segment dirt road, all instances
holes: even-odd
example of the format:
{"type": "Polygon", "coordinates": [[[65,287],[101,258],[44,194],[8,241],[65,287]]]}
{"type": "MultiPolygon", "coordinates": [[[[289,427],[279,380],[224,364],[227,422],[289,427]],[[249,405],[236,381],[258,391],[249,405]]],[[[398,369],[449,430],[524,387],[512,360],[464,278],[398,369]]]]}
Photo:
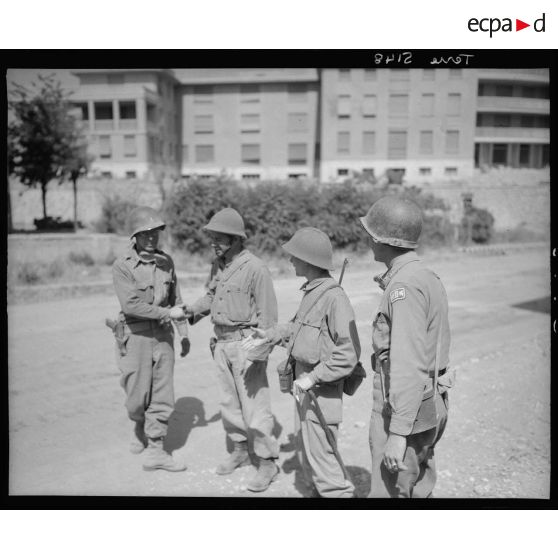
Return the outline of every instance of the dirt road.
{"type": "MultiPolygon", "coordinates": [[[[214,467],[225,454],[224,434],[220,419],[214,369],[207,343],[212,328],[207,318],[191,329],[192,353],[184,359],[178,359],[175,374],[176,409],[171,419],[166,447],[184,458],[190,467],[184,473],[143,472],[140,457],[127,453],[131,424],[126,417],[114,356],[113,338],[102,322],[118,310],[115,295],[99,295],[86,298],[8,306],[9,344],[10,494],[48,495],[258,496],[243,490],[254,470],[246,466],[227,477],[215,476],[214,467]]],[[[451,365],[458,368],[458,385],[450,395],[450,418],[446,432],[437,449],[439,474],[436,497],[497,497],[547,498],[549,494],[550,456],[550,382],[549,251],[540,249],[495,256],[465,254],[427,257],[427,262],[442,278],[449,294],[452,335],[451,365]]],[[[370,490],[368,428],[371,399],[370,375],[355,397],[345,399],[344,421],[340,433],[340,448],[361,496],[366,496],[370,490]]],[[[275,367],[284,356],[284,349],[274,349],[268,368],[277,431],[282,444],[280,462],[282,473],[263,496],[298,497],[302,495],[290,436],[295,411],[290,396],[279,393],[275,367]]],[[[371,318],[381,295],[371,276],[382,268],[376,263],[367,270],[348,269],[343,283],[355,308],[365,364],[369,371],[371,318]]],[[[289,319],[298,307],[300,278],[276,279],[281,321],[289,319]]],[[[201,294],[201,288],[182,289],[187,301],[201,294]]]]}

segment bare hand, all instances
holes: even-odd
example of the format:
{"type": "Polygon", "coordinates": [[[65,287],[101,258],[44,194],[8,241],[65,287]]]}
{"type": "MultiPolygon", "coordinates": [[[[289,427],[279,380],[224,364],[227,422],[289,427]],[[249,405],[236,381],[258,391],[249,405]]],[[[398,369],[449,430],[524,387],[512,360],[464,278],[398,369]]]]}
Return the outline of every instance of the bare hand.
{"type": "Polygon", "coordinates": [[[169,315],[172,320],[182,320],[186,319],[186,315],[182,307],[180,306],[175,306],[170,309],[169,315]]]}
{"type": "Polygon", "coordinates": [[[293,383],[293,394],[299,402],[299,395],[307,391],[313,387],[316,383],[313,378],[309,374],[305,374],[296,379],[293,383]]]}
{"type": "Polygon", "coordinates": [[[188,304],[184,303],[179,307],[181,307],[184,313],[186,318],[192,317],[194,313],[192,309],[188,304]]]}
{"type": "Polygon", "coordinates": [[[244,350],[248,352],[270,341],[267,338],[264,330],[260,328],[251,328],[253,332],[250,336],[243,339],[241,345],[244,350]]]}
{"type": "Polygon", "coordinates": [[[407,441],[405,436],[390,433],[384,449],[384,454],[383,461],[385,466],[390,472],[395,473],[406,470],[408,468],[405,466],[403,461],[405,452],[407,445],[407,441]]]}

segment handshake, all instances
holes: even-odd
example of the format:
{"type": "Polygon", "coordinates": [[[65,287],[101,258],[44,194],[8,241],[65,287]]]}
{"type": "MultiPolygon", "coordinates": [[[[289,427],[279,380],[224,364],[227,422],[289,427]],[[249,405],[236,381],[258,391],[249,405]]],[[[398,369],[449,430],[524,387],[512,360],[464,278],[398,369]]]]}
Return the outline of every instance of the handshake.
{"type": "Polygon", "coordinates": [[[170,309],[169,315],[170,319],[175,320],[184,320],[192,316],[193,312],[191,308],[186,304],[184,302],[183,304],[175,306],[170,309]]]}
{"type": "Polygon", "coordinates": [[[248,352],[262,345],[271,342],[267,337],[264,329],[252,327],[251,329],[253,333],[249,336],[243,339],[241,345],[244,350],[248,352]]]}

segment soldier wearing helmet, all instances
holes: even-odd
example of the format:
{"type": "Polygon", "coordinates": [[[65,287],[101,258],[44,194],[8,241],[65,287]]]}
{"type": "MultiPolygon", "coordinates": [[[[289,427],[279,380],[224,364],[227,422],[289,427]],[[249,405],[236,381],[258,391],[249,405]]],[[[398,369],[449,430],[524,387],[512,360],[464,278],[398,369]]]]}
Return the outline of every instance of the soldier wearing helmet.
{"type": "Polygon", "coordinates": [[[181,337],[182,357],[189,353],[189,344],[186,317],[181,307],[182,301],[173,261],[169,255],[158,249],[159,234],[166,226],[156,211],[149,207],[138,207],[131,212],[128,222],[131,242],[125,254],[114,262],[112,270],[114,287],[121,306],[119,322],[122,327],[122,335],[117,337],[119,349],[117,356],[118,364],[121,374],[121,384],[126,394],[126,406],[129,417],[134,423],[133,437],[130,448],[133,453],[141,453],[146,448],[143,469],[148,470],[162,469],[173,472],[185,470],[185,466],[163,450],[163,440],[167,433],[168,419],[174,408],[173,373],[174,365],[173,320],[181,337]]]}
{"type": "Polygon", "coordinates": [[[298,230],[290,240],[282,246],[289,255],[297,276],[307,278],[301,289],[304,293],[299,309],[291,322],[268,329],[254,329],[253,339],[245,341],[246,349],[266,342],[286,344],[289,355],[295,360],[293,392],[297,403],[295,426],[298,457],[312,497],[347,498],[354,497],[354,487],[350,479],[345,476],[344,467],[335,454],[325,429],[320,423],[319,411],[336,444],[339,425],[342,420],[343,379],[351,374],[358,362],[360,354],[360,346],[353,309],[347,296],[341,286],[330,276],[330,270],[334,269],[332,247],[330,240],[324,232],[312,227],[306,227],[298,230]],[[318,410],[308,394],[309,389],[313,392],[318,403],[318,410]]]}
{"type": "Polygon", "coordinates": [[[431,497],[436,478],[434,449],[444,430],[447,418],[447,390],[454,382],[448,366],[450,339],[447,295],[440,278],[422,264],[415,251],[422,230],[422,211],[414,202],[395,196],[388,196],[378,200],[360,220],[368,236],[369,244],[375,260],[388,266],[386,272],[374,278],[384,293],[374,319],[372,339],[373,347],[372,364],[375,371],[373,386],[373,404],[370,427],[370,443],[372,460],[371,497],[431,497]]]}
{"type": "Polygon", "coordinates": [[[210,313],[215,335],[210,343],[218,371],[217,376],[222,396],[221,413],[224,428],[228,439],[232,441],[234,449],[224,461],[217,466],[216,473],[220,475],[230,474],[238,467],[250,464],[248,445],[249,437],[253,443],[253,451],[258,459],[256,476],[247,485],[248,490],[255,492],[265,491],[277,475],[279,470],[275,462],[278,457],[278,443],[272,432],[275,422],[272,414],[266,368],[271,346],[262,346],[255,350],[247,352],[241,346],[241,341],[250,335],[250,327],[270,328],[277,323],[277,303],[270,272],[263,262],[243,247],[246,236],[243,219],[234,208],[224,208],[215,214],[203,229],[208,232],[216,257],[212,265],[206,294],[192,304],[184,306],[192,324],[210,313]]]}

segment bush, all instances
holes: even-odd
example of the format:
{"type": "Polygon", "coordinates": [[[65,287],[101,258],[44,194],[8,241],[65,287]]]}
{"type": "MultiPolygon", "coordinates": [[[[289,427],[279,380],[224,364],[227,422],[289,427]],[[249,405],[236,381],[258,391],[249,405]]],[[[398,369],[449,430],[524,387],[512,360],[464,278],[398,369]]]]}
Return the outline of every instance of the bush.
{"type": "Polygon", "coordinates": [[[93,257],[86,251],[76,252],[71,251],[68,255],[68,260],[74,264],[83,265],[89,267],[95,265],[95,261],[93,257]]]}
{"type": "MultiPolygon", "coordinates": [[[[233,207],[243,216],[248,238],[248,246],[256,252],[272,254],[281,252],[281,244],[285,242],[302,226],[314,226],[321,229],[330,236],[334,248],[358,250],[366,248],[366,238],[359,220],[373,203],[390,192],[388,187],[378,188],[369,184],[363,188],[356,180],[348,180],[341,184],[328,184],[322,185],[273,181],[263,181],[251,188],[225,176],[209,181],[200,179],[176,186],[167,198],[163,211],[174,245],[191,253],[202,253],[209,249],[209,240],[202,228],[215,213],[225,207],[233,207]]],[[[425,211],[424,243],[437,246],[451,243],[453,239],[453,228],[444,214],[448,209],[443,201],[430,194],[423,194],[419,188],[406,188],[403,195],[415,200],[425,211]]]]}
{"type": "Polygon", "coordinates": [[[42,283],[47,279],[53,279],[63,276],[66,266],[59,258],[46,263],[47,262],[21,262],[18,266],[15,274],[17,282],[26,285],[33,285],[42,283]]]}
{"type": "Polygon", "coordinates": [[[490,242],[494,233],[494,224],[495,220],[492,214],[487,210],[471,206],[467,211],[462,220],[461,225],[461,238],[462,242],[467,243],[471,241],[477,243],[482,244],[490,242]]]}
{"type": "MultiPolygon", "coordinates": [[[[38,232],[42,232],[46,231],[51,232],[55,232],[60,231],[65,232],[74,230],[74,223],[70,220],[62,221],[61,217],[54,217],[47,216],[46,218],[34,219],[34,223],[35,227],[38,232]]],[[[77,221],[78,228],[83,228],[82,222],[77,221]]]]}
{"type": "Polygon", "coordinates": [[[106,233],[126,234],[127,219],[130,212],[139,205],[136,202],[123,198],[117,194],[110,194],[105,196],[101,209],[101,217],[94,223],[94,227],[97,232],[106,233]]]}

